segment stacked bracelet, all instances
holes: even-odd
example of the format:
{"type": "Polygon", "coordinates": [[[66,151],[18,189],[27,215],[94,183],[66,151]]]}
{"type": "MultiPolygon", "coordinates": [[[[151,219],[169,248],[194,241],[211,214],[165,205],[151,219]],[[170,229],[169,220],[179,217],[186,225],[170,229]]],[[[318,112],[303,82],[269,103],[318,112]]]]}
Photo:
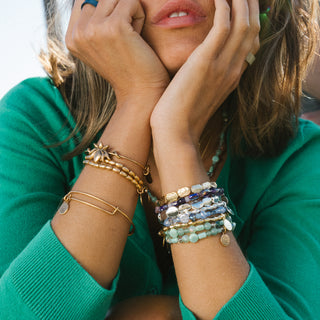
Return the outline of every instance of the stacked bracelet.
{"type": "Polygon", "coordinates": [[[216,183],[210,182],[205,183],[179,189],[177,192],[171,192],[164,196],[161,205],[155,208],[158,219],[163,228],[159,233],[167,243],[185,243],[190,242],[194,243],[209,236],[215,235],[221,233],[220,241],[225,246],[229,245],[230,241],[230,237],[225,232],[231,231],[236,227],[231,218],[232,211],[228,206],[228,201],[224,194],[224,190],[217,187],[216,183]],[[207,230],[209,222],[215,224],[210,224],[210,228],[207,230]]]}
{"type": "Polygon", "coordinates": [[[63,202],[59,208],[58,211],[59,214],[64,215],[68,212],[70,207],[70,203],[72,200],[77,202],[88,206],[103,212],[106,214],[113,216],[117,213],[119,213],[130,223],[132,227],[130,233],[129,231],[129,236],[130,236],[134,233],[135,229],[134,223],[133,222],[120,208],[113,205],[108,202],[88,193],[83,192],[79,191],[71,191],[63,197],[63,202]],[[92,203],[78,198],[74,196],[76,194],[87,197],[91,199],[93,199],[101,203],[105,206],[109,207],[113,209],[113,211],[110,211],[105,208],[96,205],[92,203]]]}
{"type": "Polygon", "coordinates": [[[107,145],[105,146],[101,143],[98,144],[100,145],[94,144],[95,148],[91,150],[92,149],[87,149],[88,154],[83,162],[85,164],[99,168],[106,169],[114,172],[119,174],[134,184],[139,195],[147,191],[142,180],[131,170],[126,167],[121,163],[116,162],[112,160],[113,156],[121,159],[125,159],[137,165],[143,169],[146,177],[148,181],[152,181],[149,166],[143,166],[138,162],[127,157],[122,155],[115,151],[112,152],[108,150],[109,146],[107,145]]]}

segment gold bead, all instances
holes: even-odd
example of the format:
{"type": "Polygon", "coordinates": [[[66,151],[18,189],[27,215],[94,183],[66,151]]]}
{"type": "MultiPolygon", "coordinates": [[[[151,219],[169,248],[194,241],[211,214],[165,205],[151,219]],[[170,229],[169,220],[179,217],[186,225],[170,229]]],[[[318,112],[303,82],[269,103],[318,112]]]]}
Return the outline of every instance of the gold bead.
{"type": "Polygon", "coordinates": [[[172,193],[168,193],[165,197],[166,202],[172,202],[177,200],[178,198],[178,194],[175,192],[170,192],[172,193]]]}

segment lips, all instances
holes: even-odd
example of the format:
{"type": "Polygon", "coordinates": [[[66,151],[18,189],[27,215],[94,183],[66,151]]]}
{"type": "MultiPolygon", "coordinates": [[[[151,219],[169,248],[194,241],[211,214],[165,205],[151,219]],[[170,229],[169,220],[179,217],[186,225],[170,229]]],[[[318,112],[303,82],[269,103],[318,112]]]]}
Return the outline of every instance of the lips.
{"type": "Polygon", "coordinates": [[[205,12],[199,4],[191,0],[171,0],[166,3],[154,17],[152,17],[151,22],[154,24],[160,25],[177,26],[181,26],[193,24],[203,20],[206,16],[205,12]]]}

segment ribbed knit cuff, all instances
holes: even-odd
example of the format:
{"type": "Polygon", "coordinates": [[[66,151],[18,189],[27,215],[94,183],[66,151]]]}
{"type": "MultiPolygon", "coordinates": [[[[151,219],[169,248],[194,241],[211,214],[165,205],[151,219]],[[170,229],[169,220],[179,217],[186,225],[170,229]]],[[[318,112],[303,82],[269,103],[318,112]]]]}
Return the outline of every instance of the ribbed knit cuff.
{"type": "MultiPolygon", "coordinates": [[[[232,319],[243,320],[253,319],[257,320],[286,319],[288,318],[279,304],[273,296],[270,291],[261,278],[254,266],[250,262],[250,272],[245,282],[235,295],[226,303],[214,318],[214,320],[228,320],[232,319]]],[[[194,314],[184,305],[180,295],[179,300],[183,320],[196,320],[194,314]]]]}
{"type": "Polygon", "coordinates": [[[109,291],[100,286],[77,262],[64,247],[55,235],[51,227],[50,222],[48,222],[39,233],[11,265],[6,276],[9,276],[18,293],[35,315],[42,319],[81,319],[88,320],[92,319],[96,320],[104,318],[108,310],[115,292],[119,276],[119,271],[109,291]]]}

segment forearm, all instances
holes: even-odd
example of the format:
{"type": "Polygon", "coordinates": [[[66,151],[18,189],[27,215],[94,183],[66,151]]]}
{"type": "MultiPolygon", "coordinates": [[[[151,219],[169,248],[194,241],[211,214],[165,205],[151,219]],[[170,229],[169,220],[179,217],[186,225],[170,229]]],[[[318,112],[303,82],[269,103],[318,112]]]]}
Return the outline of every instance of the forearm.
{"type": "MultiPolygon", "coordinates": [[[[101,285],[108,287],[116,275],[120,262],[130,227],[130,223],[119,213],[111,216],[98,210],[71,200],[69,211],[64,215],[56,214],[52,222],[52,227],[60,240],[66,248],[74,257],[101,285]]],[[[135,102],[131,105],[119,106],[102,135],[100,140],[105,145],[109,145],[111,150],[115,150],[141,163],[145,164],[149,153],[150,143],[149,111],[158,98],[155,94],[153,97],[135,102]]],[[[108,170],[86,166],[79,177],[72,190],[80,191],[93,195],[118,207],[132,219],[138,196],[135,186],[119,174],[108,170]]],[[[138,176],[142,177],[142,169],[122,159],[121,163],[133,170],[138,176]]]]}
{"type": "MultiPolygon", "coordinates": [[[[217,235],[206,238],[194,244],[172,244],[171,248],[180,294],[185,305],[200,319],[212,319],[228,300],[237,292],[244,282],[249,272],[249,266],[233,236],[231,235],[231,244],[227,247],[222,246],[219,240],[221,236],[217,235]]],[[[163,153],[154,152],[158,155],[157,160],[159,172],[161,178],[163,194],[177,190],[182,187],[189,186],[207,181],[208,178],[200,160],[200,157],[195,147],[190,144],[185,145],[183,142],[167,143],[161,143],[162,139],[153,138],[159,142],[153,147],[163,153]],[[170,154],[170,161],[165,159],[161,154],[170,154]]],[[[171,142],[176,140],[172,138],[171,142]]]]}

